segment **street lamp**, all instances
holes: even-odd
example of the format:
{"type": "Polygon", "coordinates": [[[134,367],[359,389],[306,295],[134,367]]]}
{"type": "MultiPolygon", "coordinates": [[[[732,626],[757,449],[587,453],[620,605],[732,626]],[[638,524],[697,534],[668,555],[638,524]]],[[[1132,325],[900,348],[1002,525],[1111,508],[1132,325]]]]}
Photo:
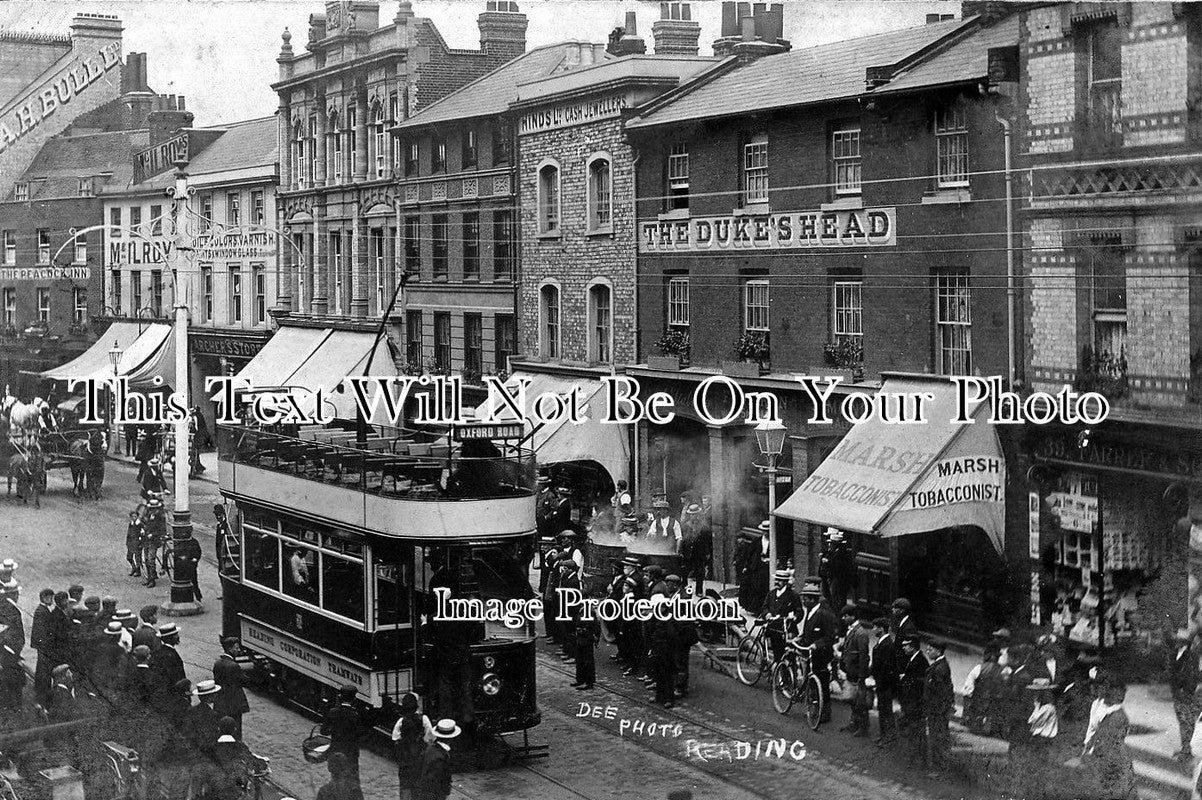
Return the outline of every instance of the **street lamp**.
{"type": "Polygon", "coordinates": [[[116,391],[118,373],[118,369],[122,354],[119,343],[114,339],[114,345],[108,352],[108,356],[112,367],[114,380],[113,387],[112,405],[113,411],[111,419],[113,423],[113,441],[116,442],[118,434],[117,420],[116,391]]]}
{"type": "Polygon", "coordinates": [[[778,566],[776,527],[774,511],[776,504],[775,499],[777,467],[777,460],[782,453],[787,431],[786,426],[777,419],[761,420],[755,427],[756,442],[760,453],[766,457],[767,464],[765,468],[768,478],[769,563],[768,576],[768,589],[770,593],[774,583],[774,573],[778,566]]]}

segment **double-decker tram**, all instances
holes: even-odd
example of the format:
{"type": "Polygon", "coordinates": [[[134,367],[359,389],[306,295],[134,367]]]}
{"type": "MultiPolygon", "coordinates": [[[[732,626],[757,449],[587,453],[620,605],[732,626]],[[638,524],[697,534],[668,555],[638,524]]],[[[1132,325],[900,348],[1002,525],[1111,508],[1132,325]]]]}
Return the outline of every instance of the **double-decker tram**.
{"type": "Polygon", "coordinates": [[[223,593],[223,633],[237,638],[287,700],[318,712],[347,684],[356,686],[358,703],[373,724],[388,731],[396,717],[401,696],[410,690],[418,692],[430,717],[452,717],[472,735],[489,736],[526,730],[541,721],[535,693],[535,635],[530,623],[513,630],[500,623],[442,621],[435,618],[435,589],[446,588],[454,598],[506,601],[534,597],[527,575],[535,529],[536,467],[533,453],[516,445],[520,429],[479,425],[411,430],[336,421],[330,425],[294,428],[285,433],[249,426],[219,428],[220,493],[235,504],[230,535],[217,543],[223,593]]]}

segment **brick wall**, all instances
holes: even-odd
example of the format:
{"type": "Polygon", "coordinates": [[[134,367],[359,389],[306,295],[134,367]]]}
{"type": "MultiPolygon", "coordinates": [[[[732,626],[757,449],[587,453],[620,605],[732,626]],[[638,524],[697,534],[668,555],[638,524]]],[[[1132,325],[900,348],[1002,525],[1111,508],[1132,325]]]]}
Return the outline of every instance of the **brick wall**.
{"type": "Polygon", "coordinates": [[[635,362],[635,266],[634,183],[633,151],[624,138],[619,119],[523,136],[520,140],[519,194],[521,211],[520,226],[522,255],[521,306],[519,337],[523,353],[541,356],[539,293],[543,281],[552,277],[560,283],[561,360],[576,362],[590,362],[589,341],[590,329],[587,289],[593,278],[606,278],[611,286],[613,361],[618,364],[635,362]],[[600,152],[610,155],[613,205],[612,233],[587,234],[586,178],[589,159],[600,152]],[[547,158],[556,160],[560,166],[561,232],[558,238],[540,238],[538,231],[538,166],[547,158]]]}
{"type": "Polygon", "coordinates": [[[1122,50],[1122,94],[1123,114],[1126,124],[1123,143],[1127,146],[1143,146],[1185,142],[1188,111],[1189,67],[1189,46],[1184,23],[1173,20],[1170,3],[1137,4],[1132,7],[1139,9],[1132,26],[1126,33],[1122,50]]]}
{"type": "Polygon", "coordinates": [[[1154,405],[1167,405],[1180,401],[1186,390],[1190,364],[1190,287],[1187,259],[1174,253],[1138,252],[1129,257],[1126,267],[1127,309],[1127,358],[1132,401],[1154,405]]]}
{"type": "MultiPolygon", "coordinates": [[[[1077,270],[1075,259],[1071,254],[1053,254],[1033,254],[1028,257],[1026,269],[1029,276],[1027,297],[1030,337],[1030,382],[1033,390],[1058,391],[1061,386],[1072,381],[1078,367],[1077,270]]],[[[1060,220],[1048,221],[1059,225],[1060,220]]]]}

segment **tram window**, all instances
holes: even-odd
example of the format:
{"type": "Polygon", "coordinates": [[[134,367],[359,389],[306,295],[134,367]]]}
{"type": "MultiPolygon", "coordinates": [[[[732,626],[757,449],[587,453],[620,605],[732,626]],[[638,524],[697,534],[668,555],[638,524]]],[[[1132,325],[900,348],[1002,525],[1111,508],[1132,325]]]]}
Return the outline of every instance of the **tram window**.
{"type": "Polygon", "coordinates": [[[342,534],[335,532],[333,533],[322,534],[322,544],[323,548],[331,550],[352,556],[362,558],[363,556],[363,543],[354,539],[351,534],[342,534]]]}
{"type": "Polygon", "coordinates": [[[409,597],[413,567],[411,553],[402,551],[394,552],[377,552],[373,546],[373,563],[375,575],[375,583],[376,623],[378,627],[410,624],[411,620],[410,614],[409,597]]]}
{"type": "Polygon", "coordinates": [[[318,606],[319,590],[319,578],[317,566],[317,553],[307,548],[285,545],[285,552],[287,556],[284,572],[285,591],[290,597],[318,606]]]}
{"type": "Polygon", "coordinates": [[[328,612],[363,623],[363,564],[339,558],[328,553],[321,553],[321,583],[325,590],[321,606],[328,612]]]}
{"type": "Polygon", "coordinates": [[[279,539],[272,535],[261,531],[244,522],[243,526],[247,556],[245,560],[245,580],[279,591],[279,539]]]}

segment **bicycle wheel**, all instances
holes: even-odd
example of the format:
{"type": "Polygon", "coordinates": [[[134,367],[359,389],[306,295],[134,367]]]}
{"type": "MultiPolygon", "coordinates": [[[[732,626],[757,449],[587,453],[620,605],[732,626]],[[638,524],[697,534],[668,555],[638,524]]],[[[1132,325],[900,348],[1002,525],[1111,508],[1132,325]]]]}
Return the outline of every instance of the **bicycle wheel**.
{"type": "Polygon", "coordinates": [[[767,667],[766,660],[765,643],[762,637],[753,635],[747,635],[740,641],[736,656],[736,670],[739,680],[746,685],[753,686],[757,683],[767,667]]]}
{"type": "Polygon", "coordinates": [[[772,672],[772,688],[773,704],[777,712],[781,714],[787,714],[791,708],[796,697],[796,676],[793,665],[786,658],[775,665],[772,672]]]}
{"type": "Polygon", "coordinates": [[[806,718],[811,729],[816,731],[820,725],[824,709],[820,679],[815,674],[810,674],[806,679],[803,690],[806,718]]]}

